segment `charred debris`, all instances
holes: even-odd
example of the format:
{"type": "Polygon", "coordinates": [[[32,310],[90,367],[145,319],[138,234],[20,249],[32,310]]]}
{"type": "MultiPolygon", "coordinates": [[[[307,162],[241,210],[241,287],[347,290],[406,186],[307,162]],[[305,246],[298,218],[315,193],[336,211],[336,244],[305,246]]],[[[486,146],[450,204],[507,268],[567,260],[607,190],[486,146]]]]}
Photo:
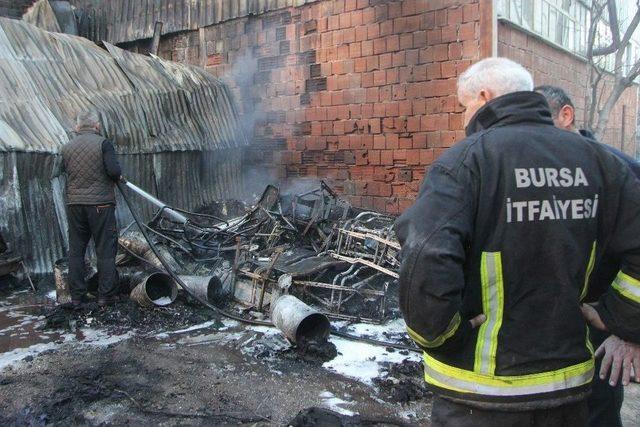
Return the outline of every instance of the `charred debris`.
{"type": "MultiPolygon", "coordinates": [[[[182,289],[168,272],[177,275],[189,300],[195,299],[215,306],[227,313],[253,323],[273,324],[280,329],[290,342],[302,346],[308,343],[326,340],[330,331],[330,321],[379,323],[397,316],[398,242],[392,230],[394,218],[380,213],[357,209],[341,198],[324,182],[319,182],[311,190],[300,193],[283,192],[270,184],[252,207],[235,200],[213,203],[194,212],[167,205],[131,183],[127,183],[129,194],[137,193],[138,197],[129,197],[132,202],[148,202],[159,208],[152,219],[143,225],[156,254],[133,221],[121,231],[117,261],[122,291],[142,307],[150,309],[171,306],[182,289]],[[171,271],[164,267],[156,253],[162,257],[171,271]]],[[[55,267],[58,301],[64,304],[68,299],[64,262],[60,261],[55,267]]],[[[88,283],[95,281],[95,270],[87,263],[88,283]]]]}

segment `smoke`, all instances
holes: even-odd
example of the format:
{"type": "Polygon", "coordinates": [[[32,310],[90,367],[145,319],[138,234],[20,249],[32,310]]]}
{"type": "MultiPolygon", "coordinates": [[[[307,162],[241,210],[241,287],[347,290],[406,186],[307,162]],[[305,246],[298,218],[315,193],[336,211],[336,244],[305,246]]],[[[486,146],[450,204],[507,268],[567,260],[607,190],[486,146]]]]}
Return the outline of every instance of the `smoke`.
{"type": "Polygon", "coordinates": [[[264,114],[261,103],[255,93],[256,81],[256,77],[258,70],[257,60],[250,49],[239,56],[233,56],[232,60],[232,69],[223,76],[222,80],[232,88],[238,97],[236,101],[241,108],[241,119],[243,130],[251,142],[255,133],[255,129],[256,123],[264,118],[264,114]]]}

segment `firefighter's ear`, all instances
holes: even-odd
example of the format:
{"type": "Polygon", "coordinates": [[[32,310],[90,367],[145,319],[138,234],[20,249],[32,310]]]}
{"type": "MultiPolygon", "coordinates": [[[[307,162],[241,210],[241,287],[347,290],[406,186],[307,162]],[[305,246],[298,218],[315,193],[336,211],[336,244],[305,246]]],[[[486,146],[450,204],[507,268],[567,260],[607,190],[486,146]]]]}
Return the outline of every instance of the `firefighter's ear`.
{"type": "Polygon", "coordinates": [[[561,128],[569,130],[573,127],[575,118],[575,112],[572,106],[568,105],[564,105],[558,113],[556,125],[561,128]]]}
{"type": "Polygon", "coordinates": [[[489,102],[490,100],[494,98],[493,93],[488,89],[481,89],[479,93],[479,100],[485,103],[489,102]]]}

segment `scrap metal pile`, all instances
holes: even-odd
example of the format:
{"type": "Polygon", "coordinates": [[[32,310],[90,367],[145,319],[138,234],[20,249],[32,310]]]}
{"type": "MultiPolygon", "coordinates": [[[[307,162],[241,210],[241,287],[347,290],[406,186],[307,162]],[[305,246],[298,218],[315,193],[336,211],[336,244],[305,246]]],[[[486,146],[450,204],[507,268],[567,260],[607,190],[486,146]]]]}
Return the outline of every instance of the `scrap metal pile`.
{"type": "MultiPolygon", "coordinates": [[[[289,294],[297,297],[334,319],[379,323],[396,311],[395,292],[390,292],[397,284],[399,263],[397,257],[400,246],[392,230],[394,218],[383,214],[356,209],[340,197],[323,181],[313,190],[298,194],[281,194],[278,188],[269,185],[256,204],[248,209],[240,202],[219,202],[195,212],[188,212],[165,205],[131,184],[130,188],[160,208],[151,221],[144,225],[155,242],[155,246],[171,267],[192,290],[210,302],[238,308],[246,314],[259,319],[269,317],[276,295],[289,294]]],[[[177,286],[161,272],[162,266],[141,235],[126,228],[120,239],[121,252],[118,261],[121,273],[133,289],[132,297],[144,305],[166,305],[176,299],[177,286]],[[141,265],[156,269],[155,273],[141,273],[141,265]]]]}

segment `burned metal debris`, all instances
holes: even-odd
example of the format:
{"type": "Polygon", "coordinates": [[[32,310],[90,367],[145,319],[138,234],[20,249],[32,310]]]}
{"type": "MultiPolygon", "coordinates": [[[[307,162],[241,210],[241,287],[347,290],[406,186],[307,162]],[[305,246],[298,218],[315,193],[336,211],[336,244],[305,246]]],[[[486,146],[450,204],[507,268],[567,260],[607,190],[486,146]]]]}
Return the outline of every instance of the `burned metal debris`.
{"type": "MultiPolygon", "coordinates": [[[[379,323],[396,312],[388,297],[397,283],[399,263],[397,257],[399,246],[392,229],[394,218],[378,213],[356,209],[339,197],[325,182],[320,182],[314,189],[300,193],[281,193],[278,188],[268,185],[254,206],[242,209],[238,202],[228,202],[221,208],[217,202],[194,213],[168,206],[129,183],[130,188],[159,208],[152,220],[144,226],[154,240],[154,244],[191,292],[212,303],[233,304],[240,311],[255,318],[282,318],[283,301],[288,301],[287,310],[295,311],[296,324],[281,328],[292,342],[299,340],[299,330],[305,330],[305,336],[328,334],[329,326],[325,316],[335,319],[379,323]]],[[[135,265],[141,270],[163,270],[145,242],[128,226],[120,241],[119,267],[135,265]]],[[[168,303],[176,298],[164,280],[129,281],[128,287],[136,286],[131,297],[148,306],[168,303]]]]}

